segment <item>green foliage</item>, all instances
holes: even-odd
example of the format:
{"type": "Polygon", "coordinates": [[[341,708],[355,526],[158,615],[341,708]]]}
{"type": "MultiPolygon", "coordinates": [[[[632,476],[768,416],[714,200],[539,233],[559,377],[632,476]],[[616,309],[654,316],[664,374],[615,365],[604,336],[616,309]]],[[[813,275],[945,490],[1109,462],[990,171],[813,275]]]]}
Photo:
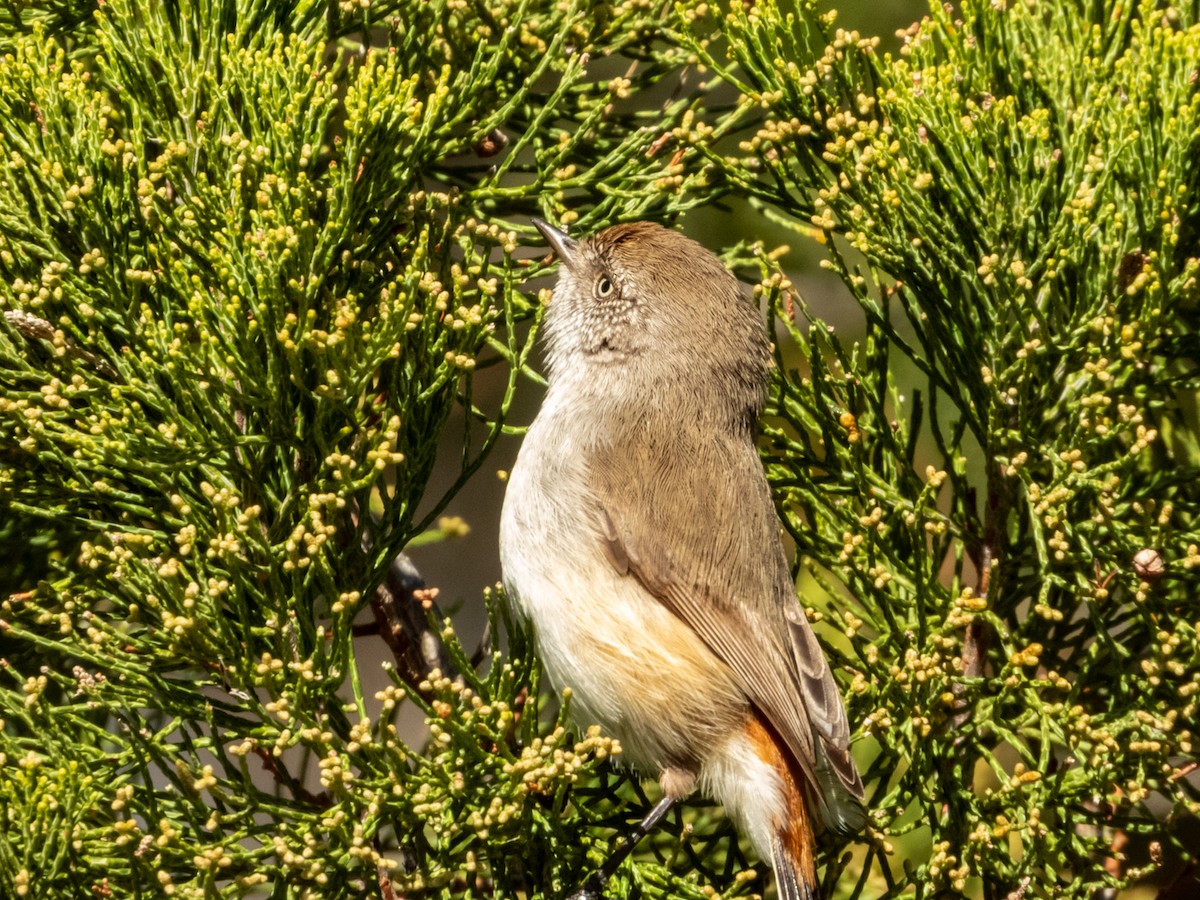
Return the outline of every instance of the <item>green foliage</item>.
{"type": "Polygon", "coordinates": [[[1195,762],[1200,636],[1193,593],[1200,556],[1200,452],[1196,444],[1197,301],[1200,296],[1200,30],[1195,13],[1143,3],[1114,10],[1088,5],[967,2],[955,10],[939,8],[907,33],[899,58],[876,54],[876,41],[840,30],[806,5],[795,11],[759,4],[723,19],[729,57],[709,59],[740,90],[756,128],[734,151],[709,142],[705,151],[735,185],[788,226],[827,244],[828,260],[865,313],[867,336],[851,347],[810,315],[782,275],[765,270],[764,289],[810,369],[798,372],[784,343],[764,452],[803,570],[828,593],[813,609],[848,673],[850,717],[861,729],[873,810],[865,872],[843,875],[841,896],[951,895],[1089,897],[1100,887],[1133,883],[1153,867],[1146,841],[1177,842],[1177,822],[1200,809],[1188,772],[1195,762]],[[1126,866],[1117,850],[1129,839],[1138,864],[1126,866]],[[802,329],[791,314],[794,301],[809,321],[802,329]]]}
{"type": "Polygon", "coordinates": [[[4,555],[20,561],[5,577],[0,605],[0,894],[7,896],[342,896],[376,889],[388,877],[397,891],[462,892],[462,873],[477,864],[503,893],[549,889],[584,867],[590,818],[549,818],[606,751],[605,738],[570,742],[561,728],[536,739],[537,714],[513,723],[518,698],[540,708],[529,652],[519,640],[486,677],[404,686],[404,694],[439,724],[428,756],[401,743],[393,726],[401,688],[365,696],[352,627],[396,554],[435,518],[447,498],[425,496],[436,445],[457,402],[478,422],[463,440],[461,486],[498,438],[527,353],[515,321],[533,315],[521,284],[541,267],[514,259],[519,240],[504,222],[568,202],[591,209],[583,222],[671,213],[681,202],[636,192],[636,179],[660,177],[669,160],[647,161],[644,122],[676,124],[701,94],[688,90],[649,111],[636,99],[677,67],[682,51],[663,52],[616,79],[604,55],[641,55],[659,30],[662,9],[473,2],[356,4],[112,1],[98,5],[6,4],[0,10],[0,532],[4,555]],[[484,411],[473,404],[476,367],[500,368],[501,396],[484,411]]]}
{"type": "MultiPolygon", "coordinates": [[[[843,680],[869,786],[873,825],[857,846],[824,848],[829,896],[1081,897],[1149,875],[1156,841],[1169,859],[1182,821],[1198,811],[1193,766],[1200,641],[1191,588],[1200,565],[1197,302],[1200,298],[1200,26],[1193,6],[968,3],[932,10],[893,59],[800,0],[750,4],[427,2],[45,2],[0,5],[0,551],[12,561],[0,584],[0,894],[7,896],[558,896],[577,885],[646,802],[635,783],[607,766],[616,748],[600,734],[567,737],[565,713],[544,715],[537,666],[522,631],[489,596],[493,628],[507,642],[478,675],[448,623],[430,619],[455,670],[364,690],[360,661],[381,642],[351,630],[399,550],[425,535],[449,498],[428,495],[435,450],[457,403],[475,424],[461,436],[461,487],[502,434],[538,319],[527,280],[545,271],[517,248],[537,212],[586,232],[621,219],[662,219],[733,194],[806,240],[816,238],[864,315],[866,335],[851,343],[824,327],[761,248],[730,255],[762,272],[759,292],[779,321],[779,367],[762,444],[806,598],[843,680]],[[395,725],[406,707],[429,724],[428,746],[406,745],[395,725]],[[500,373],[488,402],[475,384],[487,367],[500,373]]],[[[742,896],[759,886],[719,815],[701,806],[672,817],[610,884],[612,896],[742,896]]]]}

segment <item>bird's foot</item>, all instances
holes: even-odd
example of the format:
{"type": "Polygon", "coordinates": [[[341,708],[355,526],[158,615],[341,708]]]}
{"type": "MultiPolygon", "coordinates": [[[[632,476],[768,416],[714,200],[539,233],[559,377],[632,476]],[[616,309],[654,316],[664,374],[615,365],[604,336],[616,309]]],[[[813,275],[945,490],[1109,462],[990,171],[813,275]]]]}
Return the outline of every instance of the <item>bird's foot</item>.
{"type": "Polygon", "coordinates": [[[570,895],[566,900],[611,900],[603,892],[607,879],[599,872],[595,872],[587,878],[579,889],[570,895]]]}

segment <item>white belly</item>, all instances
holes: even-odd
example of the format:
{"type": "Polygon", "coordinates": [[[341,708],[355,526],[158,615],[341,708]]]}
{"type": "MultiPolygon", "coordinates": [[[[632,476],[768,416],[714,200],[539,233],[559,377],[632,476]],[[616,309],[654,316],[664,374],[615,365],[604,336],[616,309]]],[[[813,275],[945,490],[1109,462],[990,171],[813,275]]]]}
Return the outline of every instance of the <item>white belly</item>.
{"type": "Polygon", "coordinates": [[[621,742],[625,760],[652,777],[669,765],[696,769],[717,737],[745,717],[746,701],[728,669],[687,626],[629,575],[620,575],[603,554],[600,539],[589,520],[586,497],[560,490],[574,481],[574,472],[562,471],[563,457],[550,461],[543,455],[525,456],[526,446],[511,475],[502,516],[500,548],[506,590],[522,614],[533,624],[540,657],[555,689],[571,688],[573,717],[581,725],[597,724],[621,742]],[[534,479],[560,479],[549,502],[535,488],[534,479]]]}

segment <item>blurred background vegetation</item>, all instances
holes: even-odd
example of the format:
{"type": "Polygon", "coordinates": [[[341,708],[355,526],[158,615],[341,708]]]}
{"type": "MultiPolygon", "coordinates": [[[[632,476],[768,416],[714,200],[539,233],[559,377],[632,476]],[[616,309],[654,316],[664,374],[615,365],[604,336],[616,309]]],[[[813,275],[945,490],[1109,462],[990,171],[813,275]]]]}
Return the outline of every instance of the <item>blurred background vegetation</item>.
{"type": "MultiPolygon", "coordinates": [[[[1200,29],[1197,4],[967,3],[952,6],[763,4],[350,0],[339,2],[16,2],[0,6],[0,624],[0,894],[7,896],[559,896],[579,884],[649,802],[604,735],[575,729],[540,687],[537,663],[498,593],[495,525],[504,476],[541,393],[535,337],[550,262],[527,220],[535,213],[581,232],[645,217],[679,225],[724,254],[771,317],[779,357],[761,449],[795,553],[798,592],[836,664],[868,782],[872,826],[852,845],[822,848],[828,897],[1192,897],[1197,890],[1196,694],[1200,689],[1197,342],[1200,253],[1200,29]],[[396,558],[406,548],[430,589],[396,558]]],[[[717,811],[698,802],[674,814],[610,885],[615,896],[752,896],[772,889],[717,811]]]]}

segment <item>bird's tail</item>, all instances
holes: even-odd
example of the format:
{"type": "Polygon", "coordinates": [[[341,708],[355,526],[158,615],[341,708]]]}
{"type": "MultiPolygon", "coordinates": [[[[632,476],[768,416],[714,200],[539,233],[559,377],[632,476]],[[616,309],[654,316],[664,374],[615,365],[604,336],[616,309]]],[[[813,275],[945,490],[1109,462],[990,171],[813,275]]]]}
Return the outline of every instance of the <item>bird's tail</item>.
{"type": "Polygon", "coordinates": [[[804,874],[798,861],[785,847],[783,840],[777,838],[773,855],[773,864],[779,900],[818,900],[819,896],[815,880],[809,880],[804,874]]]}
{"type": "Polygon", "coordinates": [[[777,772],[784,786],[786,805],[786,814],[781,821],[776,822],[771,850],[772,860],[780,900],[818,900],[819,895],[815,861],[815,834],[812,820],[802,788],[803,776],[772,730],[759,716],[754,715],[747,729],[757,755],[777,772]]]}

